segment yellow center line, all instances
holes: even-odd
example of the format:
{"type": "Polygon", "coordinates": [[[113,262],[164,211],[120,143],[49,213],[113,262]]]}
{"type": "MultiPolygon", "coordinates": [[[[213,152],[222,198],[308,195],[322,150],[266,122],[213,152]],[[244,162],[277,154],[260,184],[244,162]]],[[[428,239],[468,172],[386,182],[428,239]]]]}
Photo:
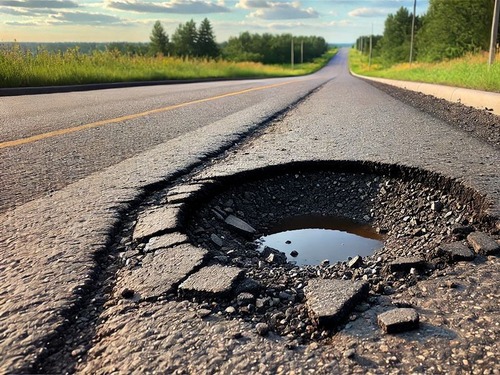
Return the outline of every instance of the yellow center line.
{"type": "Polygon", "coordinates": [[[192,101],[155,109],[143,112],[100,121],[90,123],[63,129],[48,132],[24,138],[0,143],[0,149],[17,146],[34,142],[45,139],[89,129],[95,128],[106,125],[139,118],[172,110],[192,105],[216,100],[224,98],[261,90],[273,88],[289,84],[293,81],[287,81],[285,82],[252,88],[220,95],[192,101]]]}

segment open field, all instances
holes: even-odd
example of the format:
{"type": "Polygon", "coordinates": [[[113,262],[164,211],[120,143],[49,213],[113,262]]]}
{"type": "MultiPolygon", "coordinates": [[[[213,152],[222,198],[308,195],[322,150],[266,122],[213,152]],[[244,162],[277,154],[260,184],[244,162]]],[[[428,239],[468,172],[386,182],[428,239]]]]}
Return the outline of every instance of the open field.
{"type": "Polygon", "coordinates": [[[312,63],[296,64],[292,70],[290,65],[265,65],[258,63],[247,62],[237,63],[220,60],[200,59],[186,59],[174,57],[130,56],[111,51],[95,51],[90,54],[82,54],[75,48],[62,53],[52,53],[42,50],[35,54],[22,51],[19,47],[0,50],[0,87],[27,87],[120,82],[139,81],[216,78],[277,77],[284,76],[297,76],[311,73],[322,67],[337,51],[332,49],[312,63]]]}
{"type": "Polygon", "coordinates": [[[462,58],[434,63],[423,63],[417,62],[410,65],[409,63],[398,64],[386,69],[375,58],[370,67],[368,57],[355,50],[351,50],[349,55],[350,69],[355,73],[368,76],[400,80],[413,81],[431,83],[496,92],[500,92],[500,53],[496,58],[496,62],[490,67],[488,67],[487,60],[487,54],[483,54],[469,55],[462,58]]]}

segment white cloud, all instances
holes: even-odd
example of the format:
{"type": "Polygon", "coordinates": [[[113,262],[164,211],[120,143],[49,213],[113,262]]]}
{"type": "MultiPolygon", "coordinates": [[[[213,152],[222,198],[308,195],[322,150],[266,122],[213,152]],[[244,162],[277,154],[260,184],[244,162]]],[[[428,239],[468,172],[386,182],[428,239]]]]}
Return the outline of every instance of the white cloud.
{"type": "Polygon", "coordinates": [[[80,6],[76,2],[68,0],[0,0],[0,6],[19,8],[42,9],[53,9],[76,8],[80,6]]]}
{"type": "Polygon", "coordinates": [[[268,2],[269,8],[262,8],[258,9],[250,14],[249,17],[271,20],[301,19],[310,18],[318,18],[320,14],[312,8],[308,8],[306,9],[300,8],[300,3],[296,2],[292,3],[276,2],[268,2]]]}
{"type": "Polygon", "coordinates": [[[196,14],[219,13],[223,13],[230,12],[230,9],[223,4],[225,3],[216,3],[208,1],[196,0],[172,0],[165,2],[156,2],[150,3],[137,0],[123,0],[117,1],[111,0],[107,0],[106,3],[107,8],[115,9],[125,11],[129,11],[141,13],[155,13],[196,14]]]}
{"type": "Polygon", "coordinates": [[[96,13],[80,12],[61,12],[50,16],[49,22],[55,25],[65,24],[86,25],[100,25],[104,26],[119,25],[123,25],[127,23],[119,17],[96,13]]]}
{"type": "Polygon", "coordinates": [[[363,8],[358,8],[353,10],[348,13],[349,16],[354,17],[375,17],[386,16],[388,13],[388,11],[383,9],[362,7],[363,8]]]}
{"type": "Polygon", "coordinates": [[[265,8],[269,8],[270,6],[267,0],[241,0],[236,4],[236,8],[246,9],[265,8]]]}

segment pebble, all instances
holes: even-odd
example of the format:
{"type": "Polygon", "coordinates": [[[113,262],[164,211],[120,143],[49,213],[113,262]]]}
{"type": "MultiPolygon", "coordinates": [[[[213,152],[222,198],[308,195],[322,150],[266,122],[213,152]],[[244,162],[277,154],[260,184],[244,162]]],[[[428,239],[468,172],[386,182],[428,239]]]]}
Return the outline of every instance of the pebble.
{"type": "Polygon", "coordinates": [[[257,333],[261,336],[265,336],[267,335],[269,331],[269,327],[268,324],[264,323],[257,323],[255,327],[257,333]]]}

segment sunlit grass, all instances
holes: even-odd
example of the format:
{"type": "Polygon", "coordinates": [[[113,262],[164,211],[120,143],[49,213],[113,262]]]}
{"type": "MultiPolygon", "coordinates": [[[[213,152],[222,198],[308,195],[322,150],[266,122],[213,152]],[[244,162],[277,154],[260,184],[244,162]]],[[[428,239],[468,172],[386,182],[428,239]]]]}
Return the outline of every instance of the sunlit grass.
{"type": "Polygon", "coordinates": [[[375,59],[369,67],[367,56],[362,56],[357,50],[351,50],[349,56],[350,66],[351,70],[358,74],[375,77],[440,84],[496,92],[500,92],[500,53],[496,57],[495,62],[490,68],[487,63],[489,56],[485,53],[466,56],[462,58],[444,61],[437,63],[406,63],[395,65],[389,68],[384,68],[375,59]]]}
{"type": "Polygon", "coordinates": [[[35,54],[23,51],[17,45],[10,48],[0,50],[0,87],[26,87],[83,84],[162,80],[172,80],[210,78],[282,77],[309,74],[321,68],[337,52],[332,50],[313,63],[301,64],[296,64],[292,70],[290,65],[264,65],[259,63],[247,62],[236,63],[222,60],[200,59],[186,59],[174,57],[132,56],[125,55],[112,51],[95,51],[91,54],[82,54],[75,48],[63,53],[50,53],[41,49],[35,54]]]}

